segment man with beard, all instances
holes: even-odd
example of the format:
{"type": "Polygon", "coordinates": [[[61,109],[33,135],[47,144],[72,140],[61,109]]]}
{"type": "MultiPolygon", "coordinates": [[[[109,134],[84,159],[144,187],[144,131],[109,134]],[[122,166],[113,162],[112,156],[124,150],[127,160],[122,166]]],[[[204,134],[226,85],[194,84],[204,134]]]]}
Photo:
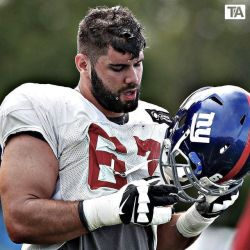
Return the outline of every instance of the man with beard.
{"type": "Polygon", "coordinates": [[[210,222],[202,222],[194,233],[182,236],[175,225],[179,215],[172,214],[172,205],[178,201],[177,188],[171,185],[161,185],[159,178],[160,172],[158,162],[161,146],[171,122],[168,112],[162,108],[139,100],[144,58],[143,52],[146,44],[141,25],[127,8],[119,7],[110,8],[104,7],[91,9],[79,25],[78,38],[78,52],[75,58],[75,63],[80,75],[79,83],[75,89],[46,84],[25,83],[7,95],[1,106],[0,136],[3,153],[0,181],[1,197],[6,226],[11,239],[17,243],[23,243],[23,249],[141,249],[185,249],[210,222]]]}

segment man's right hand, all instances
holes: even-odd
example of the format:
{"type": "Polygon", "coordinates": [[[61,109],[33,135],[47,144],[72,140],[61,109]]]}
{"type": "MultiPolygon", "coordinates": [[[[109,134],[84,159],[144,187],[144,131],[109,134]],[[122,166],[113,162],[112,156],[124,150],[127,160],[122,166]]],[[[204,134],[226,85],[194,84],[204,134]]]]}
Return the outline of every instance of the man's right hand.
{"type": "Polygon", "coordinates": [[[120,190],[113,194],[83,201],[83,216],[89,230],[92,231],[100,227],[118,224],[122,223],[127,224],[132,223],[145,226],[148,225],[158,225],[170,221],[172,214],[172,207],[168,205],[175,204],[179,200],[177,195],[178,189],[171,185],[163,185],[159,184],[161,178],[157,177],[150,177],[145,179],[134,181],[124,186],[120,190]]]}

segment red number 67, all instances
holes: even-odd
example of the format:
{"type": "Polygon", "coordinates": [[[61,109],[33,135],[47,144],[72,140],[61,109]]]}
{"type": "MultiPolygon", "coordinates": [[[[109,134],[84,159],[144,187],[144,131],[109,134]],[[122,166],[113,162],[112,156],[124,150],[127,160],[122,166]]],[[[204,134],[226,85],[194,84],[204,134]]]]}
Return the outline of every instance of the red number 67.
{"type": "MultiPolygon", "coordinates": [[[[118,175],[114,175],[115,181],[114,183],[106,181],[99,180],[100,165],[113,166],[113,170],[120,173],[124,173],[126,170],[125,166],[125,162],[117,158],[117,156],[113,153],[96,149],[97,145],[98,137],[100,136],[113,143],[115,147],[115,151],[118,155],[121,154],[126,154],[127,150],[123,144],[115,137],[111,137],[99,126],[95,124],[91,124],[89,131],[90,142],[89,149],[89,170],[88,183],[91,189],[97,189],[101,187],[107,187],[117,189],[119,189],[127,183],[127,179],[118,175]]],[[[160,155],[160,143],[152,139],[142,140],[135,136],[134,137],[138,150],[136,155],[142,156],[146,156],[146,153],[149,152],[147,159],[148,163],[148,172],[150,176],[152,176],[158,164],[158,159],[160,155]]]]}

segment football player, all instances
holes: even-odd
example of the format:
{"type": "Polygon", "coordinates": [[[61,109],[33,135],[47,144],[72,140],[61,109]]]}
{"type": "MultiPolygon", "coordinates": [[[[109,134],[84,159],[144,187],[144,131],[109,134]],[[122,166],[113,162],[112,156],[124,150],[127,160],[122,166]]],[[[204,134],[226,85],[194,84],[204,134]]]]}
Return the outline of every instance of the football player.
{"type": "MultiPolygon", "coordinates": [[[[23,243],[23,249],[178,249],[183,249],[190,245],[194,240],[214,219],[205,217],[211,212],[197,206],[181,215],[173,214],[172,207],[179,199],[178,188],[170,183],[163,184],[160,177],[159,159],[165,136],[172,124],[168,112],[162,108],[139,100],[144,57],[143,52],[146,44],[141,25],[128,9],[118,6],[111,8],[101,7],[90,10],[84,19],[80,22],[78,36],[78,52],[75,58],[75,63],[80,75],[79,83],[75,89],[51,85],[28,83],[22,85],[10,93],[3,102],[0,109],[0,136],[3,152],[0,190],[5,221],[9,235],[14,242],[23,243]]],[[[233,203],[232,194],[227,192],[222,198],[229,201],[229,205],[233,203]]],[[[205,201],[212,206],[216,203],[205,201]]],[[[245,120],[249,121],[248,115],[245,120]]],[[[223,206],[220,211],[227,207],[223,206]]]]}
{"type": "Polygon", "coordinates": [[[155,226],[152,230],[151,225],[156,225],[170,221],[172,217],[172,205],[178,201],[177,188],[172,185],[159,185],[159,174],[158,161],[163,140],[171,120],[167,111],[155,105],[139,100],[143,68],[144,50],[146,44],[141,25],[127,8],[117,6],[112,8],[103,7],[91,9],[79,25],[77,44],[78,52],[75,58],[75,63],[80,75],[79,83],[75,89],[47,84],[26,83],[18,87],[5,98],[0,109],[0,135],[3,152],[1,168],[1,198],[6,226],[11,239],[15,242],[23,243],[23,249],[152,249],[155,245],[155,226]]]}

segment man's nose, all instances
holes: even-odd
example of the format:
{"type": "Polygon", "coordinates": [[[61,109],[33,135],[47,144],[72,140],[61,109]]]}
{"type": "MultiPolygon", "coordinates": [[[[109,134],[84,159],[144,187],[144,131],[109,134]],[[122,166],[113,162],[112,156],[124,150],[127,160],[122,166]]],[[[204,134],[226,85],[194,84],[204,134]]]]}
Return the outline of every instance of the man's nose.
{"type": "Polygon", "coordinates": [[[126,75],[125,82],[127,84],[134,83],[138,84],[139,82],[139,74],[138,70],[134,67],[129,67],[129,68],[126,75]]]}

